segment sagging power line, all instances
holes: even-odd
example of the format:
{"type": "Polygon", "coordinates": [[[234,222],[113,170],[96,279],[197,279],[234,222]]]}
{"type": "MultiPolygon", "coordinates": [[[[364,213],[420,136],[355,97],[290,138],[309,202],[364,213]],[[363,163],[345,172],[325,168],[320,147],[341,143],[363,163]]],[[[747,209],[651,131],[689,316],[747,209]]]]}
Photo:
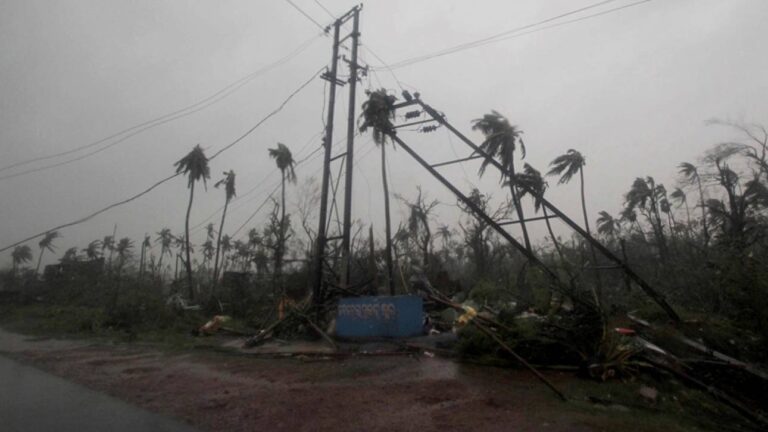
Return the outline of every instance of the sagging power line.
{"type": "MultiPolygon", "coordinates": [[[[84,217],[46,230],[4,247],[0,248],[0,252],[5,251],[51,232],[83,223],[107,211],[135,200],[145,195],[161,185],[180,175],[176,173],[157,182],[143,191],[124,200],[111,204],[84,217]]],[[[318,72],[314,73],[310,79],[302,84],[287,97],[280,105],[261,120],[253,127],[234,141],[218,151],[208,159],[210,161],[225,151],[231,148],[253,132],[267,120],[272,117],[283,109],[293,97],[306,87],[315,78],[320,74],[321,68],[318,72]]]]}
{"type": "Polygon", "coordinates": [[[543,24],[549,23],[573,15],[617,1],[618,0],[604,0],[589,5],[547,18],[537,22],[501,32],[496,34],[473,41],[461,44],[448,48],[398,61],[392,64],[375,67],[372,69],[381,70],[393,70],[429,60],[467,50],[492,43],[510,39],[537,32],[553,28],[586,20],[650,2],[652,0],[642,0],[616,7],[603,11],[566,21],[559,22],[548,26],[537,28],[543,24]],[[523,32],[525,29],[530,31],[523,32]]]}
{"type": "Polygon", "coordinates": [[[210,95],[192,104],[174,111],[130,127],[93,142],[64,151],[56,153],[24,160],[0,167],[0,172],[39,162],[73,154],[104,144],[117,137],[121,138],[104,146],[99,147],[94,150],[71,159],[11,174],[0,176],[0,181],[58,167],[79,161],[115,146],[138,134],[178,119],[191,115],[219,102],[258,77],[271,70],[288,62],[310,47],[323,34],[318,34],[304,42],[285,56],[274,62],[261,68],[246,76],[229,84],[210,95]]]}

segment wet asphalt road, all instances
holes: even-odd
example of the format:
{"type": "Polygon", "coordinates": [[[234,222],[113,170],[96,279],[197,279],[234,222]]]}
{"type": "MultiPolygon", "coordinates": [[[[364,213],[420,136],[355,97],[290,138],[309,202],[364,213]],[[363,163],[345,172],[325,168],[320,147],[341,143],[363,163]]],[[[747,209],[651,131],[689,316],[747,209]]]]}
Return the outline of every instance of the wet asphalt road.
{"type": "Polygon", "coordinates": [[[0,431],[9,432],[45,432],[49,431],[64,432],[74,431],[83,432],[97,431],[101,432],[146,431],[169,432],[190,432],[194,429],[175,420],[137,408],[112,397],[91,390],[34,368],[0,356],[0,431]]]}

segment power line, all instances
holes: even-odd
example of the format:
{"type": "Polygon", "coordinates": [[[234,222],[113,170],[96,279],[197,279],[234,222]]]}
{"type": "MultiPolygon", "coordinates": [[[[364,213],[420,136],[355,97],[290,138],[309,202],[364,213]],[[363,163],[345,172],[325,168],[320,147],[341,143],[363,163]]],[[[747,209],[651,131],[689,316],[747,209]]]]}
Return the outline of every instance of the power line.
{"type": "Polygon", "coordinates": [[[372,49],[366,45],[362,45],[362,48],[368,52],[376,58],[387,70],[392,76],[401,90],[403,90],[403,86],[401,82],[391,67],[379,56],[372,49]]]}
{"type": "MultiPolygon", "coordinates": [[[[87,221],[102,213],[132,201],[148,193],[164,183],[180,175],[180,173],[176,173],[157,182],[145,190],[129,198],[107,206],[87,216],[65,224],[60,225],[24,239],[7,246],[0,248],[0,252],[2,252],[48,233],[48,232],[58,230],[79,224],[87,221]]],[[[310,81],[319,74],[319,70],[311,79],[300,86],[285,99],[278,108],[274,110],[243,135],[214,154],[212,157],[208,158],[209,161],[239,142],[270,118],[282,110],[289,101],[299,92],[308,85],[310,81]]]]}
{"type": "Polygon", "coordinates": [[[27,242],[43,235],[51,231],[55,231],[85,222],[109,210],[137,199],[153,190],[163,184],[180,175],[182,173],[176,173],[157,182],[143,191],[129,198],[110,205],[87,216],[72,222],[67,223],[54,227],[43,232],[29,237],[0,249],[0,253],[27,242]]]}
{"type": "Polygon", "coordinates": [[[212,155],[209,160],[213,159],[223,152],[227,150],[241,141],[249,135],[266,121],[273,116],[282,110],[289,101],[297,94],[312,82],[325,68],[325,66],[323,66],[298,88],[291,93],[277,108],[270,113],[254,126],[234,141],[212,155]]]}
{"type": "MultiPolygon", "coordinates": [[[[269,194],[247,219],[235,230],[231,236],[233,238],[250,222],[267,203],[273,196],[277,191],[282,183],[278,182],[277,184],[269,194]]],[[[318,153],[319,150],[324,148],[322,145],[306,157],[296,163],[296,167],[297,166],[309,159],[314,155],[318,153]]],[[[317,169],[313,174],[313,175],[317,173],[317,169]]]]}
{"type": "MultiPolygon", "coordinates": [[[[275,166],[271,171],[254,185],[253,187],[243,194],[237,196],[232,202],[239,202],[244,198],[252,193],[257,189],[278,170],[275,166]]],[[[224,204],[203,220],[190,228],[190,233],[197,232],[201,227],[224,209],[224,204]]],[[[323,130],[311,137],[307,142],[299,151],[298,154],[302,153],[310,143],[323,133],[323,130]]],[[[322,145],[308,155],[300,160],[296,164],[297,166],[304,162],[323,148],[322,145]]],[[[231,211],[232,214],[242,206],[236,206],[231,211]]]]}
{"type": "MultiPolygon", "coordinates": [[[[275,187],[265,199],[249,217],[238,228],[232,235],[232,238],[246,226],[256,215],[273,196],[280,184],[278,183],[275,187]]],[[[296,164],[296,167],[314,157],[324,146],[321,145],[317,148],[311,153],[304,158],[298,161],[296,164]]],[[[346,136],[337,140],[335,144],[338,144],[346,139],[346,136]]],[[[310,176],[317,174],[320,169],[313,172],[310,176]]]]}
{"type": "Polygon", "coordinates": [[[291,0],[284,0],[288,3],[299,12],[313,23],[319,28],[323,31],[325,31],[325,27],[324,27],[317,21],[308,14],[298,6],[291,0]]]}
{"type": "MultiPolygon", "coordinates": [[[[643,0],[617,7],[608,10],[585,16],[575,19],[536,29],[523,33],[518,33],[524,30],[539,26],[546,23],[558,20],[562,18],[612,3],[617,0],[604,0],[551,17],[537,22],[498,33],[494,35],[431,53],[422,55],[399,61],[387,67],[389,69],[396,69],[435,58],[478,47],[484,45],[560,26],[596,17],[652,1],[650,0],[643,0]]],[[[385,67],[380,67],[377,69],[382,69],[385,67]]]]}
{"type": "Polygon", "coordinates": [[[319,0],[314,0],[315,3],[319,6],[333,19],[337,19],[335,15],[328,10],[319,0]]]}
{"type": "Polygon", "coordinates": [[[257,77],[289,61],[308,48],[321,35],[317,34],[300,45],[290,53],[282,58],[236,81],[231,83],[205,98],[185,107],[130,127],[91,143],[58,153],[33,158],[17,162],[0,168],[0,172],[10,169],[71,154],[100,145],[114,138],[133,132],[121,138],[117,141],[81,156],[69,160],[40,167],[13,174],[0,177],[0,180],[16,177],[64,165],[78,161],[114,146],[140,133],[169,122],[198,112],[224,99],[257,77]]]}

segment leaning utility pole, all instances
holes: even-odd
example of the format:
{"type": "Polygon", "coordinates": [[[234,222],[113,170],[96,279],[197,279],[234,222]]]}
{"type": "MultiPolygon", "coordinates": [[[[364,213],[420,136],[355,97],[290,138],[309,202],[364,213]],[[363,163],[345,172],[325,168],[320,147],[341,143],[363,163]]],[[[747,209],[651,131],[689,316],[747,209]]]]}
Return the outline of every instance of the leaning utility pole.
{"type": "MultiPolygon", "coordinates": [[[[328,205],[329,196],[330,168],[331,162],[338,159],[344,160],[345,153],[332,158],[333,133],[336,93],[336,87],[345,85],[345,82],[337,77],[340,44],[349,37],[353,38],[353,50],[354,60],[356,60],[358,35],[358,22],[360,6],[356,6],[333,22],[333,37],[332,56],[330,70],[325,72],[321,77],[330,82],[327,119],[325,134],[323,144],[325,148],[321,189],[321,198],[318,231],[313,260],[313,300],[316,305],[322,303],[323,291],[323,270],[327,243],[329,239],[327,235],[328,205]],[[354,19],[354,32],[340,40],[340,27],[351,18],[354,19]]],[[[352,80],[352,92],[350,108],[350,119],[354,118],[354,87],[357,80],[352,80]]],[[[348,141],[348,149],[352,147],[351,137],[348,141]]],[[[345,201],[350,201],[351,195],[345,195],[345,201]]],[[[350,231],[346,228],[344,232],[350,231]]],[[[344,237],[339,235],[339,239],[344,237]]]]}

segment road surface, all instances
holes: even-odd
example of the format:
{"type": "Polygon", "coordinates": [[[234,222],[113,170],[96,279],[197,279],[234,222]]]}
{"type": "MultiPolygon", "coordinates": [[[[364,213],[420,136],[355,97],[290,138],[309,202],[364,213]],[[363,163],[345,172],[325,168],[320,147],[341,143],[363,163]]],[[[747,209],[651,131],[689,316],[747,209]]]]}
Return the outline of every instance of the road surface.
{"type": "Polygon", "coordinates": [[[49,431],[66,432],[70,431],[89,432],[155,431],[160,432],[187,432],[195,429],[176,421],[127,404],[117,399],[94,391],[10,359],[0,356],[0,430],[7,432],[44,432],[49,431]]]}

